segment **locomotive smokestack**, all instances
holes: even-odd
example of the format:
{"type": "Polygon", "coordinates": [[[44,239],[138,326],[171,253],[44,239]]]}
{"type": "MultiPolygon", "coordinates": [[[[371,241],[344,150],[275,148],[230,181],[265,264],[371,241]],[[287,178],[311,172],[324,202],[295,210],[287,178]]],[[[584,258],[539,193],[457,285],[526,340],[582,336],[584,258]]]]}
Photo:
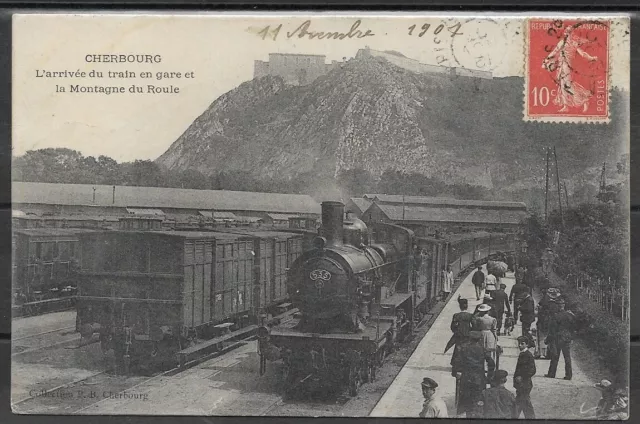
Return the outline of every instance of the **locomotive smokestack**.
{"type": "Polygon", "coordinates": [[[342,244],[343,240],[344,210],[344,204],[340,202],[330,201],[322,202],[322,234],[327,240],[327,244],[330,245],[342,244]]]}

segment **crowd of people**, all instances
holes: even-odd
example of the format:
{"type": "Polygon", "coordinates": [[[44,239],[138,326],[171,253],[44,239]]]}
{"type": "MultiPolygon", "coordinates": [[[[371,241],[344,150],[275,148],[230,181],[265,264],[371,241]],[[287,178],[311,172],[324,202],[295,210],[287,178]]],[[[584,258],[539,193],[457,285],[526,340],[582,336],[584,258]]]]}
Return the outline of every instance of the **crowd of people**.
{"type": "MultiPolygon", "coordinates": [[[[524,266],[515,269],[515,283],[507,296],[506,290],[507,286],[500,281],[504,274],[490,271],[487,275],[479,265],[472,277],[477,300],[483,300],[475,309],[473,313],[468,311],[468,300],[458,296],[459,312],[454,314],[451,323],[452,336],[445,348],[445,353],[454,347],[451,359],[451,375],[456,378],[456,413],[459,417],[464,413],[467,418],[512,419],[518,418],[535,419],[535,413],[530,394],[533,388],[532,377],[538,372],[535,358],[551,359],[545,378],[555,378],[560,356],[563,355],[565,367],[564,380],[572,380],[571,343],[575,336],[578,324],[574,305],[568,304],[559,289],[552,287],[545,288],[537,308],[533,296],[533,279],[524,266]],[[519,352],[518,360],[512,375],[515,395],[506,387],[509,372],[499,367],[499,360],[502,349],[498,342],[501,335],[511,334],[518,319],[523,326],[517,341],[519,352]],[[536,329],[531,328],[536,321],[536,329]],[[547,346],[544,351],[540,345],[547,346]]],[[[425,400],[420,417],[447,417],[446,405],[435,395],[438,382],[426,377],[422,383],[425,400]]],[[[626,405],[626,398],[616,397],[609,381],[604,379],[600,387],[603,391],[603,399],[596,412],[600,416],[615,409],[617,405],[626,405]]],[[[625,391],[619,388],[619,394],[625,391]]]]}

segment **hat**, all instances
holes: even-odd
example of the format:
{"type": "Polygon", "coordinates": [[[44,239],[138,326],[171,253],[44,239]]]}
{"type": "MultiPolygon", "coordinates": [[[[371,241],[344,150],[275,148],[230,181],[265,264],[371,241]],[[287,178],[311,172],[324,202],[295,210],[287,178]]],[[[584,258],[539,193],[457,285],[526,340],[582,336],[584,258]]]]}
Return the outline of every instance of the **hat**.
{"type": "Polygon", "coordinates": [[[480,331],[471,331],[470,330],[469,335],[470,340],[478,340],[482,339],[482,332],[480,331]]]}
{"type": "Polygon", "coordinates": [[[492,307],[486,304],[481,304],[480,306],[479,304],[478,311],[480,311],[485,312],[490,310],[491,308],[492,307]]]}
{"type": "Polygon", "coordinates": [[[502,283],[500,284],[500,288],[504,289],[505,288],[507,287],[506,284],[502,283]]]}
{"type": "Polygon", "coordinates": [[[498,370],[494,372],[493,380],[494,382],[498,382],[506,380],[508,376],[508,372],[504,370],[498,370]]]}
{"type": "Polygon", "coordinates": [[[527,344],[528,346],[530,339],[524,336],[521,336],[517,338],[517,340],[518,344],[523,342],[527,344]]]}
{"type": "Polygon", "coordinates": [[[468,306],[468,300],[465,298],[458,298],[457,300],[460,306],[468,306]]]}
{"type": "Polygon", "coordinates": [[[558,292],[548,292],[547,294],[550,299],[556,299],[560,298],[561,294],[558,292]]]}
{"type": "Polygon", "coordinates": [[[425,377],[422,382],[421,385],[424,387],[430,388],[434,389],[438,387],[438,385],[436,381],[428,377],[425,377]]]}
{"type": "Polygon", "coordinates": [[[610,389],[612,385],[612,384],[609,380],[605,379],[602,379],[600,383],[596,384],[595,383],[595,387],[602,389],[610,389]]]}

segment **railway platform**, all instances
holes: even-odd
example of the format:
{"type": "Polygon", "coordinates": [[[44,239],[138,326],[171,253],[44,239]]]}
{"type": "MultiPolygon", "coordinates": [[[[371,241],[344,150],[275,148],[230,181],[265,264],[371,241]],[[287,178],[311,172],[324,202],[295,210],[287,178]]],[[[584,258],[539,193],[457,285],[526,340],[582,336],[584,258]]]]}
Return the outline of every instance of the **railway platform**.
{"type": "MultiPolygon", "coordinates": [[[[450,362],[453,348],[443,354],[445,346],[451,335],[450,325],[453,315],[459,311],[457,299],[458,295],[469,300],[469,311],[473,312],[477,304],[483,302],[476,300],[474,287],[471,281],[471,273],[453,294],[448,302],[412,355],[369,415],[373,417],[418,417],[424,400],[421,389],[421,382],[424,377],[430,377],[438,383],[437,394],[446,404],[449,417],[456,417],[455,398],[455,378],[451,376],[450,362]]],[[[531,398],[537,418],[551,418],[582,419],[586,418],[580,411],[596,405],[601,396],[599,390],[593,387],[598,380],[592,379],[584,373],[580,362],[572,354],[573,376],[571,381],[563,380],[564,360],[560,358],[557,377],[553,379],[544,377],[549,367],[549,361],[544,359],[536,360],[537,373],[533,378],[533,387],[531,398]]],[[[500,336],[498,343],[504,349],[500,359],[499,368],[509,373],[508,381],[505,387],[515,394],[512,375],[515,369],[519,353],[516,340],[522,333],[519,322],[510,336],[500,336]]],[[[509,273],[500,281],[507,285],[507,294],[514,283],[513,273],[509,273]]]]}

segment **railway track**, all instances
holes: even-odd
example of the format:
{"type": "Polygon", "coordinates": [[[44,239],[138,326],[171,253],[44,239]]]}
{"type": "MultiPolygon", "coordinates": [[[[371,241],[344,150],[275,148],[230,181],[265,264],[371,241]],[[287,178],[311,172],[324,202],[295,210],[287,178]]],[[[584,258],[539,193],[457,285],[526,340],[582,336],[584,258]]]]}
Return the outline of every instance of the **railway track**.
{"type": "MultiPolygon", "coordinates": [[[[28,396],[12,402],[13,409],[22,413],[37,412],[44,406],[49,413],[53,413],[57,410],[66,413],[80,413],[106,398],[117,398],[141,385],[160,378],[173,376],[208,360],[223,356],[252,340],[256,337],[252,335],[245,338],[230,342],[225,342],[223,348],[217,351],[197,358],[187,363],[183,367],[178,366],[166,371],[155,371],[149,376],[127,375],[116,375],[113,369],[105,369],[60,385],[44,390],[31,390],[28,396]]],[[[60,345],[61,343],[34,349],[29,351],[43,350],[60,345]]],[[[87,343],[82,346],[85,346],[93,343],[87,343]]],[[[33,335],[24,338],[37,336],[33,335]]],[[[17,354],[30,352],[26,351],[17,354]]]]}

